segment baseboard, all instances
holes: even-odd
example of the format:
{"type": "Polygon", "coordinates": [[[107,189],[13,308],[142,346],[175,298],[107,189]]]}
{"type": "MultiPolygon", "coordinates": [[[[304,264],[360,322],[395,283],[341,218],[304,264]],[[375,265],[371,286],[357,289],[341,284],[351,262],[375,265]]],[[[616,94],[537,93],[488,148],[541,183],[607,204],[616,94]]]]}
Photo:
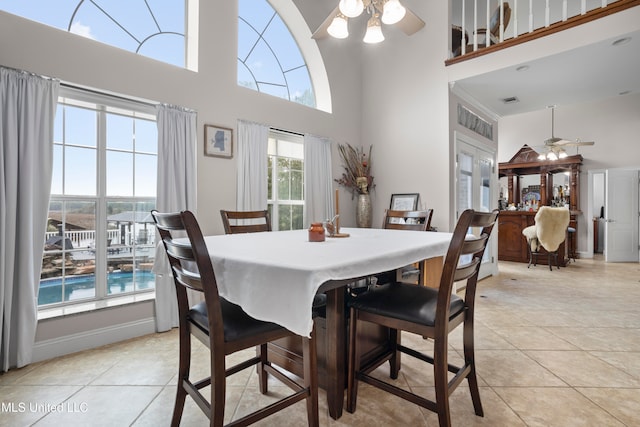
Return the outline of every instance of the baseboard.
{"type": "Polygon", "coordinates": [[[155,332],[155,318],[147,318],[131,322],[119,324],[107,327],[37,342],[34,345],[32,358],[32,362],[37,362],[109,344],[153,333],[155,332]]]}

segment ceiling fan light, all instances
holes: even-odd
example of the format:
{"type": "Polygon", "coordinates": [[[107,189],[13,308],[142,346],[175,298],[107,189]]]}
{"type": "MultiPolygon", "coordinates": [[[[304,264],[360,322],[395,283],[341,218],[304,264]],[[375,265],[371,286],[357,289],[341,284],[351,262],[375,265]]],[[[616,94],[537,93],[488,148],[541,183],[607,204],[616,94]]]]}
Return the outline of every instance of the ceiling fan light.
{"type": "Polygon", "coordinates": [[[558,154],[558,158],[561,159],[566,158],[568,156],[566,152],[563,150],[558,154]]]}
{"type": "Polygon", "coordinates": [[[401,4],[399,0],[388,0],[384,5],[383,9],[383,13],[381,19],[384,24],[391,25],[396,23],[403,19],[406,13],[406,8],[401,4]]]}
{"type": "Polygon", "coordinates": [[[339,9],[342,14],[349,18],[353,18],[359,16],[363,12],[364,8],[363,0],[340,0],[339,5],[339,9]]]}
{"type": "Polygon", "coordinates": [[[549,152],[547,155],[547,159],[550,160],[554,161],[558,159],[557,155],[553,152],[549,152]]]}
{"type": "Polygon", "coordinates": [[[339,13],[335,17],[330,25],[327,29],[327,31],[331,36],[335,38],[342,39],[347,38],[349,34],[348,29],[348,24],[347,19],[343,14],[339,13]]]}
{"type": "Polygon", "coordinates": [[[546,160],[546,155],[544,154],[540,154],[539,153],[538,160],[542,160],[540,161],[546,160]]]}
{"type": "Polygon", "coordinates": [[[382,32],[381,26],[380,22],[378,18],[378,14],[376,14],[370,18],[367,24],[367,29],[364,37],[362,41],[369,44],[373,44],[382,42],[385,38],[382,32]]]}

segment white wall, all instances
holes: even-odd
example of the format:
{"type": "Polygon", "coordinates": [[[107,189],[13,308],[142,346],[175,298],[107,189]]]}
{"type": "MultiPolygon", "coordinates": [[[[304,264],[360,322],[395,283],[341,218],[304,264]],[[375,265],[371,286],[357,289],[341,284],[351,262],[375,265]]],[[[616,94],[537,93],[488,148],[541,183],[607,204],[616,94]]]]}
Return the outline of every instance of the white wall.
{"type": "Polygon", "coordinates": [[[374,226],[381,224],[384,209],[389,207],[391,193],[420,193],[422,202],[426,207],[434,209],[433,225],[444,231],[449,230],[449,202],[451,191],[449,180],[449,132],[448,87],[444,61],[447,57],[448,11],[447,2],[413,2],[411,6],[413,11],[428,22],[424,29],[409,37],[395,28],[383,27],[387,41],[373,46],[363,46],[363,73],[362,106],[363,116],[362,145],[373,144],[373,170],[376,186],[373,196],[374,213],[373,220],[374,226]]]}
{"type": "MultiPolygon", "coordinates": [[[[584,157],[580,180],[580,209],[583,213],[578,222],[578,251],[587,251],[587,227],[592,227],[592,216],[588,209],[588,171],[616,168],[631,168],[640,167],[640,94],[629,94],[595,102],[572,105],[559,105],[555,111],[555,136],[570,139],[580,138],[585,141],[596,141],[594,146],[580,147],[578,152],[584,157]]],[[[525,144],[535,148],[541,146],[544,140],[551,136],[551,112],[548,108],[529,113],[504,117],[499,120],[500,131],[498,161],[506,162],[525,144]]],[[[568,155],[576,154],[576,148],[568,148],[568,155]]]]}

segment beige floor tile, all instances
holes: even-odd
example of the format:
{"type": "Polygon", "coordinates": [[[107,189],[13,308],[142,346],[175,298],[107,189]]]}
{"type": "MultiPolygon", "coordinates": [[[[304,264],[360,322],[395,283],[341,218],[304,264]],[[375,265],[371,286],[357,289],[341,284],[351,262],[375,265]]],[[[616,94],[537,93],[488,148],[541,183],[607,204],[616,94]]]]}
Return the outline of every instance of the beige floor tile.
{"type": "Polygon", "coordinates": [[[352,415],[345,411],[342,417],[337,420],[329,420],[329,426],[365,426],[369,427],[378,426],[428,426],[422,412],[419,407],[398,397],[385,392],[367,384],[360,384],[358,391],[356,410],[352,415]]]}
{"type": "Polygon", "coordinates": [[[640,380],[640,352],[589,352],[591,354],[621,370],[622,370],[640,380]]]}
{"type": "Polygon", "coordinates": [[[11,427],[30,426],[38,420],[44,417],[52,410],[65,407],[65,403],[82,388],[79,386],[58,386],[44,385],[40,386],[0,385],[0,403],[3,405],[0,411],[0,427],[11,427]]]}
{"type": "Polygon", "coordinates": [[[631,387],[640,388],[640,380],[586,352],[576,351],[528,351],[525,353],[559,377],[569,385],[575,387],[631,387]]]}
{"type": "Polygon", "coordinates": [[[504,327],[494,327],[494,331],[515,347],[521,350],[578,350],[577,347],[549,332],[545,328],[537,327],[528,327],[506,326],[504,327]]]}
{"type": "Polygon", "coordinates": [[[553,334],[569,342],[583,350],[592,351],[640,351],[640,329],[620,328],[596,328],[592,327],[570,328],[560,328],[546,328],[553,334]]]}
{"type": "Polygon", "coordinates": [[[119,361],[113,366],[94,379],[90,385],[154,385],[163,386],[167,384],[177,372],[176,366],[178,366],[177,355],[173,352],[159,351],[147,353],[132,353],[119,361]]]}
{"type": "Polygon", "coordinates": [[[476,352],[476,367],[478,375],[490,386],[548,387],[561,387],[567,385],[562,380],[521,351],[519,350],[480,350],[476,352]]]}
{"type": "MultiPolygon", "coordinates": [[[[527,426],[518,416],[491,388],[485,387],[480,387],[480,395],[484,416],[476,416],[470,394],[467,387],[460,386],[450,397],[450,409],[452,426],[507,426],[512,427],[527,426]]],[[[429,411],[421,408],[429,426],[438,426],[438,417],[436,413],[429,411]]],[[[416,393],[421,393],[421,390],[415,389],[416,393]]]]}
{"type": "Polygon", "coordinates": [[[86,386],[66,402],[62,411],[49,414],[36,423],[35,426],[89,426],[96,427],[100,426],[111,427],[117,425],[130,425],[138,416],[156,397],[161,391],[163,387],[153,386],[86,386]]]}
{"type": "Polygon", "coordinates": [[[495,391],[518,416],[530,427],[543,427],[556,426],[561,427],[588,426],[609,427],[618,426],[622,427],[623,424],[597,405],[572,388],[562,387],[530,388],[519,388],[495,387],[495,391]]]}
{"type": "Polygon", "coordinates": [[[639,405],[640,407],[640,390],[636,389],[608,388],[579,388],[576,390],[604,409],[620,421],[629,426],[636,426],[640,424],[639,405]]]}
{"type": "Polygon", "coordinates": [[[88,384],[98,375],[105,372],[118,363],[118,359],[112,359],[98,350],[93,350],[73,354],[40,363],[33,369],[16,380],[14,384],[27,385],[84,385],[88,384]]]}

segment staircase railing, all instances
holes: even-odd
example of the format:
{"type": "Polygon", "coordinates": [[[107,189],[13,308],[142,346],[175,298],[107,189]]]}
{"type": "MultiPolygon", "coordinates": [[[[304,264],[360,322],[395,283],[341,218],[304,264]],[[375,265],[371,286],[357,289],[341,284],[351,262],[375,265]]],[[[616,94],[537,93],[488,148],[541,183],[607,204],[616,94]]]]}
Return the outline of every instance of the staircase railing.
{"type": "Polygon", "coordinates": [[[495,0],[452,0],[451,38],[450,55],[446,63],[448,65],[475,57],[559,31],[633,7],[640,5],[640,0],[511,0],[507,1],[495,0]]]}

